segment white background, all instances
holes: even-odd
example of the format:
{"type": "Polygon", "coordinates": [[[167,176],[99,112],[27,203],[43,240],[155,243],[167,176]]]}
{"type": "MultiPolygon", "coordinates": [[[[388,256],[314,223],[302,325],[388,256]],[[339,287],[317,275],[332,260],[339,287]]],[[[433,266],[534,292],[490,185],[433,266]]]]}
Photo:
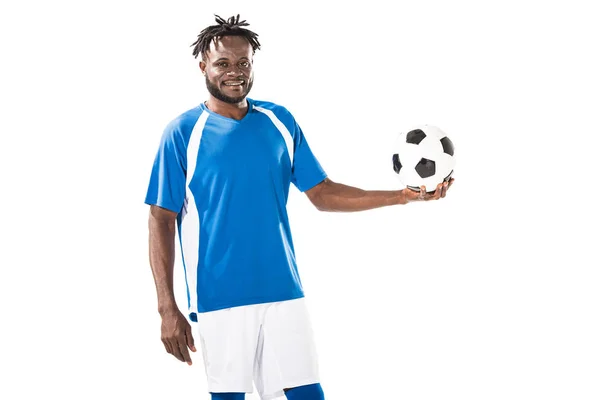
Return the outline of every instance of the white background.
{"type": "MultiPolygon", "coordinates": [[[[258,35],[263,48],[255,56],[255,85],[250,97],[282,103],[295,114],[313,150],[333,180],[365,189],[393,190],[399,187],[391,167],[391,144],[399,132],[422,122],[445,129],[456,146],[455,184],[443,200],[348,214],[319,213],[295,187],[290,189],[289,210],[297,255],[319,349],[323,385],[327,399],[486,399],[600,399],[600,278],[598,256],[598,115],[600,110],[598,44],[600,29],[591,1],[413,2],[292,2],[106,1],[3,2],[0,8],[1,71],[0,170],[2,186],[1,295],[0,363],[4,374],[0,388],[2,399],[150,399],[183,398],[208,399],[201,354],[194,354],[191,368],[164,352],[154,286],[147,258],[147,206],[143,205],[150,169],[162,130],[171,119],[202,101],[207,94],[190,46],[202,28],[214,23],[214,12],[226,18],[239,12],[258,35]]],[[[177,297],[183,307],[185,295],[179,263],[176,277],[177,297]]]]}

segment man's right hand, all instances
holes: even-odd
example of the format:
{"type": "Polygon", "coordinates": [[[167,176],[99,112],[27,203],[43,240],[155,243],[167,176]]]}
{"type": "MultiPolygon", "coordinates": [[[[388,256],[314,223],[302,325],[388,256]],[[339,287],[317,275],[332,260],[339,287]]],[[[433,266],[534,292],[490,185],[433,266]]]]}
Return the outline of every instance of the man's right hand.
{"type": "Polygon", "coordinates": [[[188,365],[192,365],[192,361],[188,350],[188,346],[194,353],[196,350],[190,324],[179,310],[174,310],[162,314],[161,335],[161,339],[165,347],[166,351],[174,356],[179,360],[183,362],[187,362],[188,365]]]}

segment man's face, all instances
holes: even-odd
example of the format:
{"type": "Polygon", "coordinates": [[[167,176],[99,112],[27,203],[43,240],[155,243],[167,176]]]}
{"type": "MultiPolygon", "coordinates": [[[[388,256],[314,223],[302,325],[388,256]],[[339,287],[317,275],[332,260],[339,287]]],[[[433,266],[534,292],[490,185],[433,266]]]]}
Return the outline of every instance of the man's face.
{"type": "Polygon", "coordinates": [[[218,99],[227,103],[234,104],[242,102],[250,91],[253,83],[252,58],[252,48],[250,44],[244,37],[236,36],[225,36],[211,43],[210,49],[206,55],[205,59],[200,63],[201,70],[205,73],[207,89],[211,95],[218,99]]]}

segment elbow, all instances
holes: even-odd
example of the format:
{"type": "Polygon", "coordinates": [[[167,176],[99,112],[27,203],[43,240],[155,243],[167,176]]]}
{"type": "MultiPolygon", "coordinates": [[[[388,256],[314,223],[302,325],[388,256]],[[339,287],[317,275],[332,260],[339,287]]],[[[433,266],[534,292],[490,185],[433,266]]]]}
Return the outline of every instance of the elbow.
{"type": "Polygon", "coordinates": [[[329,209],[320,204],[315,204],[315,208],[319,211],[321,212],[325,212],[329,211],[329,209]]]}
{"type": "Polygon", "coordinates": [[[325,200],[324,202],[321,196],[312,196],[311,195],[310,200],[314,207],[319,211],[329,211],[329,209],[326,205],[326,204],[325,200]]]}
{"type": "Polygon", "coordinates": [[[336,211],[335,207],[333,205],[330,201],[328,201],[322,197],[319,196],[312,202],[316,209],[321,212],[331,212],[336,211]]]}
{"type": "Polygon", "coordinates": [[[325,211],[329,211],[329,207],[327,206],[327,202],[322,195],[323,194],[319,191],[320,192],[312,193],[309,197],[310,201],[317,210],[325,212],[325,211]]]}

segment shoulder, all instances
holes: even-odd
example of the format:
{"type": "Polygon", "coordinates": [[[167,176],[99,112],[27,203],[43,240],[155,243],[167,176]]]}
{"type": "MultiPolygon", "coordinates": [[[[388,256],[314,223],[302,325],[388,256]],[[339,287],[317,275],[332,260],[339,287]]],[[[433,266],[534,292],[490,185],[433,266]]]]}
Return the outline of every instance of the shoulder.
{"type": "Polygon", "coordinates": [[[173,130],[191,130],[197,123],[199,118],[203,111],[203,108],[199,105],[180,114],[167,123],[166,129],[173,130]]]}
{"type": "Polygon", "coordinates": [[[203,111],[202,106],[197,106],[180,114],[168,122],[164,128],[163,137],[165,139],[169,139],[182,140],[186,142],[190,139],[191,134],[203,111]]]}
{"type": "Polygon", "coordinates": [[[267,114],[271,114],[274,116],[286,125],[296,123],[293,114],[283,105],[268,101],[260,100],[248,99],[251,103],[254,109],[260,112],[267,114]]]}

